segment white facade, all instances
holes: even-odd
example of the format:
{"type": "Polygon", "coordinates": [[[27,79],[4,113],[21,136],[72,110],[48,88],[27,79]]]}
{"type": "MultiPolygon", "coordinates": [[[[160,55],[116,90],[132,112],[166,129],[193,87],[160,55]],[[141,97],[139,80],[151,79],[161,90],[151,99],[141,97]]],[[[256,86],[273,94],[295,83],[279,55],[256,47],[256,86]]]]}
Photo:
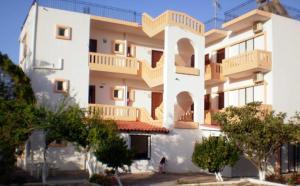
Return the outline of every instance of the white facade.
{"type": "MultiPolygon", "coordinates": [[[[204,92],[204,38],[203,33],[196,33],[184,27],[174,26],[165,26],[160,33],[150,37],[143,31],[141,26],[126,22],[120,22],[86,14],[72,12],[34,5],[31,9],[20,36],[21,47],[20,52],[20,62],[25,55],[26,60],[21,62],[21,66],[31,79],[32,86],[40,104],[55,106],[64,94],[57,90],[60,86],[69,93],[74,103],[78,103],[82,108],[87,108],[89,103],[118,109],[123,108],[129,108],[145,109],[146,117],[150,117],[158,106],[152,104],[160,104],[163,112],[159,118],[151,118],[152,122],[161,123],[161,128],[170,131],[166,134],[157,132],[121,132],[128,143],[130,149],[132,145],[132,135],[141,135],[148,136],[149,141],[148,158],[143,160],[135,160],[130,169],[134,172],[158,171],[159,162],[163,156],[167,158],[167,172],[194,172],[200,170],[190,162],[195,142],[201,140],[202,136],[219,135],[219,129],[199,128],[204,122],[203,98],[204,92]],[[138,65],[137,74],[131,74],[126,70],[120,73],[113,70],[121,70],[108,65],[116,65],[118,58],[122,62],[118,65],[124,65],[124,58],[134,61],[134,65],[138,65]],[[102,69],[97,67],[93,69],[89,64],[93,60],[99,60],[102,56],[106,56],[106,67],[102,69]],[[153,66],[154,52],[162,53],[157,64],[157,68],[153,66]],[[88,51],[90,39],[95,41],[93,52],[88,51]],[[94,95],[89,94],[89,86],[94,88],[94,95]],[[175,122],[188,125],[183,127],[178,127],[175,122]],[[177,66],[181,66],[181,72],[177,72],[177,66]],[[157,73],[159,77],[151,76],[151,73],[157,73]],[[159,94],[162,98],[154,98],[155,94],[159,94]],[[21,42],[25,34],[27,41],[21,42]],[[185,122],[185,117],[189,117],[189,122],[185,122]],[[66,38],[57,34],[66,34],[66,38]],[[56,82],[61,80],[61,86],[56,82]],[[130,52],[131,57],[126,58],[130,52]],[[92,55],[97,56],[92,60],[92,55]],[[158,72],[161,67],[163,72],[158,72]],[[114,60],[111,64],[108,60],[114,60]],[[154,103],[156,99],[161,100],[154,103]],[[130,91],[130,96],[126,94],[130,91]]],[[[63,170],[85,169],[84,155],[76,151],[72,145],[68,144],[63,146],[54,144],[49,149],[47,161],[56,168],[63,170]]],[[[38,132],[31,137],[26,150],[26,160],[27,164],[40,162],[42,156],[40,150],[44,145],[41,139],[37,145],[37,138],[43,138],[38,132]]],[[[198,21],[199,29],[204,29],[198,21]]]]}

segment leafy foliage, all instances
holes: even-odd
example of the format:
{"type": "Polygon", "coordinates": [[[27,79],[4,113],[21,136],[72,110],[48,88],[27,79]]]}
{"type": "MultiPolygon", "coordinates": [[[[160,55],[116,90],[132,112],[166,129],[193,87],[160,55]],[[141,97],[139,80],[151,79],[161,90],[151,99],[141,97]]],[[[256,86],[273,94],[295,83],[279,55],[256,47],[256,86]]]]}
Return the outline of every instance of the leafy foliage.
{"type": "Polygon", "coordinates": [[[96,144],[94,153],[98,161],[99,161],[116,170],[120,167],[124,167],[124,165],[130,166],[132,162],[133,157],[133,153],[128,149],[125,141],[119,134],[116,129],[116,127],[115,123],[110,123],[109,125],[105,124],[94,126],[91,130],[91,136],[89,136],[93,139],[98,138],[98,140],[100,136],[100,140],[96,144]]]}
{"type": "Polygon", "coordinates": [[[205,169],[209,169],[207,170],[212,173],[220,172],[227,165],[233,166],[238,159],[239,159],[239,155],[240,153],[236,146],[228,141],[223,137],[210,137],[207,139],[203,138],[202,142],[200,143],[196,143],[194,148],[194,152],[192,156],[192,160],[194,164],[195,164],[201,168],[205,169]]]}
{"type": "MultiPolygon", "coordinates": [[[[30,80],[24,73],[20,67],[16,65],[11,61],[7,55],[3,55],[0,51],[0,66],[1,70],[8,74],[12,79],[13,81],[13,95],[14,99],[15,99],[29,103],[33,103],[36,101],[35,98],[31,85],[30,80]]],[[[2,81],[0,91],[0,95],[3,95],[2,98],[7,98],[6,94],[8,94],[7,90],[5,86],[2,81]]]]}
{"type": "Polygon", "coordinates": [[[222,130],[228,138],[231,141],[244,153],[245,157],[251,161],[260,171],[265,171],[268,162],[272,154],[277,150],[284,144],[296,140],[296,132],[299,131],[298,126],[291,124],[283,124],[287,114],[281,113],[276,114],[272,111],[264,110],[263,111],[260,103],[251,103],[241,107],[230,107],[226,108],[225,112],[217,113],[213,118],[220,123],[222,130]]]}
{"type": "Polygon", "coordinates": [[[0,99],[0,173],[3,177],[0,178],[0,180],[9,181],[10,177],[9,176],[12,171],[14,164],[16,160],[16,156],[15,152],[17,148],[21,148],[25,140],[26,141],[36,125],[39,125],[42,121],[43,113],[38,110],[34,105],[25,103],[21,101],[15,100],[4,100],[0,99]]]}

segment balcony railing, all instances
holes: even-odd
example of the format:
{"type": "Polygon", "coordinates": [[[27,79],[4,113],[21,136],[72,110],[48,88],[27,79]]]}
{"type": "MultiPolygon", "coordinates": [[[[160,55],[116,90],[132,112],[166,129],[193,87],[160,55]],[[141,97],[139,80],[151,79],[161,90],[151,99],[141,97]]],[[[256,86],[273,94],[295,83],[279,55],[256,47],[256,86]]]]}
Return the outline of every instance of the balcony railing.
{"type": "Polygon", "coordinates": [[[89,14],[97,16],[119,19],[125,21],[141,23],[141,13],[136,12],[136,11],[119,8],[93,3],[77,0],[35,0],[37,1],[39,5],[47,7],[52,8],[71,11],[82,13],[89,14]]]}
{"type": "Polygon", "coordinates": [[[272,67],[271,60],[271,53],[266,51],[260,50],[253,50],[255,51],[246,52],[237,56],[226,59],[223,60],[222,65],[223,74],[224,76],[233,77],[246,76],[252,73],[259,72],[267,72],[271,70],[271,65],[272,67]]]}
{"type": "MultiPolygon", "coordinates": [[[[260,5],[257,4],[256,0],[247,0],[239,5],[225,12],[224,11],[225,21],[227,22],[232,20],[252,10],[256,9],[265,10],[264,7],[265,6],[267,5],[268,7],[267,3],[260,5]]],[[[273,12],[272,13],[278,14],[289,17],[295,19],[300,20],[300,10],[280,3],[280,5],[271,1],[268,3],[272,3],[274,4],[273,8],[266,8],[269,9],[273,12]]]]}
{"type": "Polygon", "coordinates": [[[202,23],[196,19],[184,13],[172,11],[167,11],[155,18],[153,18],[146,13],[143,14],[142,19],[143,30],[151,37],[155,35],[164,30],[165,26],[170,25],[174,26],[178,26],[188,30],[197,34],[203,35],[204,31],[204,27],[202,23]]]}
{"type": "Polygon", "coordinates": [[[126,106],[105,105],[103,104],[90,104],[88,109],[88,113],[91,115],[95,114],[102,118],[102,119],[106,119],[126,121],[139,121],[147,123],[153,125],[157,126],[161,126],[163,121],[159,120],[153,120],[149,113],[143,108],[138,108],[126,106]]]}
{"type": "Polygon", "coordinates": [[[138,67],[138,63],[136,59],[136,58],[127,57],[112,55],[108,54],[94,53],[90,53],[89,56],[89,65],[91,70],[103,71],[110,72],[121,73],[126,74],[137,75],[138,67]]]}
{"type": "Polygon", "coordinates": [[[205,66],[205,78],[206,84],[210,84],[214,83],[223,82],[224,80],[223,74],[222,71],[221,65],[217,63],[212,63],[210,64],[205,66]]]}

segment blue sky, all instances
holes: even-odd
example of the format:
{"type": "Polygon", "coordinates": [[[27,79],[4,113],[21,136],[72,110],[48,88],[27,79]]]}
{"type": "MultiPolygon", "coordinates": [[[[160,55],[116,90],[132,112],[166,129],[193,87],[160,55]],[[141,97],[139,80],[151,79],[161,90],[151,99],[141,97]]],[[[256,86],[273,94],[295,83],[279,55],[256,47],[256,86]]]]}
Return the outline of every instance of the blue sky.
{"type": "MultiPolygon", "coordinates": [[[[213,17],[214,11],[213,12],[212,0],[82,0],[84,1],[91,2],[127,9],[135,10],[139,12],[146,12],[153,16],[156,16],[168,9],[180,11],[185,12],[194,17],[204,22],[205,21],[213,17]]],[[[18,38],[22,24],[26,16],[31,4],[32,0],[1,0],[0,5],[0,21],[1,25],[0,32],[0,51],[3,53],[7,53],[12,60],[16,63],[18,63],[19,46],[18,42],[18,38]]],[[[223,17],[223,12],[245,1],[246,0],[220,0],[222,8],[219,13],[219,17],[223,17]]],[[[300,9],[300,0],[281,0],[281,2],[292,7],[300,9]]]]}

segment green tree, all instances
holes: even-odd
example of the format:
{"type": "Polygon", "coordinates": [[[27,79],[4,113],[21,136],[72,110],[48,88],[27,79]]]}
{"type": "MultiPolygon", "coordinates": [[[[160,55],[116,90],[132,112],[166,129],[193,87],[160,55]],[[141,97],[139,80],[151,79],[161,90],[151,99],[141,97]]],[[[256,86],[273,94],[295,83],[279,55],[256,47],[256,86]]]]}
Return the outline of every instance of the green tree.
{"type": "Polygon", "coordinates": [[[133,155],[132,151],[128,149],[125,140],[119,135],[115,122],[111,121],[109,123],[103,122],[102,123],[92,127],[90,133],[90,137],[91,141],[96,141],[95,143],[94,142],[95,148],[94,155],[96,156],[97,160],[110,167],[114,170],[116,179],[117,179],[119,185],[123,185],[122,184],[119,177],[118,176],[118,168],[124,168],[125,165],[129,167],[132,163],[133,155]],[[96,140],[98,141],[94,140],[99,138],[102,140],[96,140]]]}
{"type": "MultiPolygon", "coordinates": [[[[30,80],[25,74],[20,67],[16,65],[11,61],[7,55],[3,55],[0,51],[0,69],[11,78],[13,83],[12,90],[13,99],[19,100],[20,101],[24,101],[27,103],[33,103],[36,101],[31,85],[30,80]]],[[[5,90],[4,87],[7,85],[3,85],[3,82],[0,82],[2,87],[0,90],[0,97],[1,95],[3,99],[12,93],[8,92],[7,88],[7,86],[5,90]]]]}
{"type": "Polygon", "coordinates": [[[285,144],[295,140],[295,133],[298,129],[298,127],[292,124],[283,124],[287,114],[281,113],[275,114],[275,112],[261,109],[262,108],[260,103],[251,103],[241,107],[229,107],[225,109],[225,112],[219,112],[213,118],[220,123],[221,129],[229,140],[233,142],[237,146],[247,159],[251,161],[257,168],[259,172],[259,176],[260,180],[265,180],[265,177],[268,163],[273,154],[277,152],[283,144],[285,144]]]}
{"type": "Polygon", "coordinates": [[[223,137],[221,136],[219,137],[215,137],[203,138],[201,143],[196,143],[194,149],[193,156],[192,154],[192,159],[193,163],[201,168],[206,169],[210,172],[215,174],[217,181],[224,181],[220,172],[223,170],[226,165],[233,166],[239,158],[240,152],[235,145],[231,143],[223,137]]]}

